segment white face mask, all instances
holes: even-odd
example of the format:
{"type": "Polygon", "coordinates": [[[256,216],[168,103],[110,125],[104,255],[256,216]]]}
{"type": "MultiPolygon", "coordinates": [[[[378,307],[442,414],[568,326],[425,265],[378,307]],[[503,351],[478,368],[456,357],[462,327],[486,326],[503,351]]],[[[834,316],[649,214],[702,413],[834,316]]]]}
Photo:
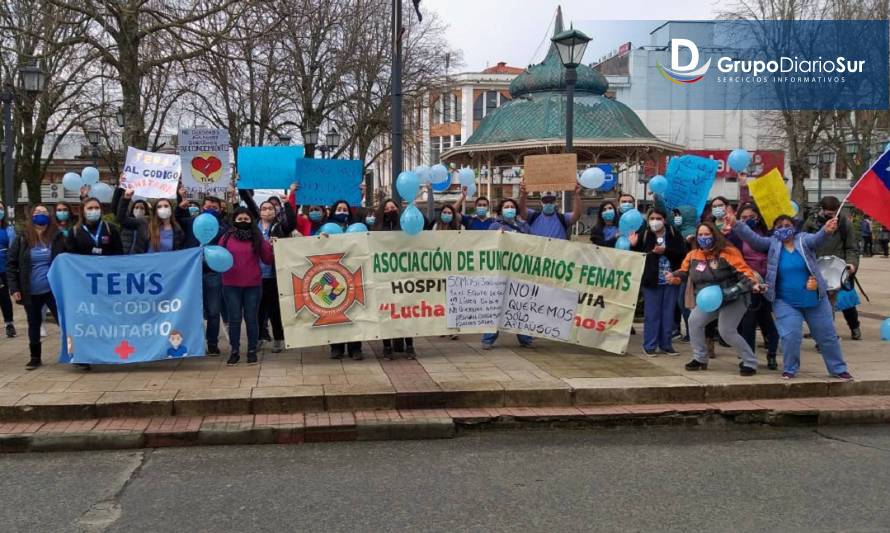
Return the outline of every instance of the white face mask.
{"type": "Polygon", "coordinates": [[[649,226],[652,231],[657,232],[664,228],[664,224],[663,220],[654,219],[649,221],[649,226]]]}
{"type": "Polygon", "coordinates": [[[135,218],[140,218],[144,217],[146,211],[142,208],[136,208],[133,210],[133,214],[135,218]]]}
{"type": "Polygon", "coordinates": [[[169,207],[160,207],[158,208],[157,209],[157,216],[162,220],[166,220],[170,218],[171,214],[171,208],[169,207]]]}

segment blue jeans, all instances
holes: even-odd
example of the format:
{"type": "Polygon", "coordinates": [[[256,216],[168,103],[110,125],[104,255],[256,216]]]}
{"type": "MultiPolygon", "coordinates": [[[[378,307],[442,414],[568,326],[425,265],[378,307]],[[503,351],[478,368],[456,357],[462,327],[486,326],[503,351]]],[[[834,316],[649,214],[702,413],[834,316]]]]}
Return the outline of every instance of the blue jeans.
{"type": "Polygon", "coordinates": [[[648,351],[653,351],[659,348],[665,351],[673,351],[671,339],[673,329],[678,287],[671,285],[660,285],[653,288],[643,287],[644,305],[644,323],[643,348],[648,351]]]}
{"type": "MultiPolygon", "coordinates": [[[[499,331],[494,333],[483,334],[481,341],[483,345],[493,345],[496,341],[499,335],[499,331]]],[[[519,334],[517,334],[517,339],[521,345],[531,345],[534,339],[533,337],[519,334]]]]}
{"type": "Polygon", "coordinates": [[[232,354],[239,354],[242,315],[246,325],[248,353],[255,353],[257,349],[259,329],[258,313],[262,290],[262,286],[246,287],[239,287],[223,286],[223,293],[225,298],[228,316],[229,339],[232,354]]]}
{"type": "Polygon", "coordinates": [[[208,345],[215,346],[218,344],[218,340],[220,327],[220,316],[222,305],[222,290],[221,275],[216,272],[205,272],[202,279],[203,295],[203,308],[206,325],[205,337],[208,345]]]}
{"type": "Polygon", "coordinates": [[[815,307],[807,308],[797,308],[789,305],[780,299],[776,299],[774,305],[776,324],[781,340],[783,352],[783,371],[795,375],[799,372],[800,364],[800,351],[802,335],[802,324],[805,319],[810,331],[819,348],[829,374],[836,375],[847,371],[847,366],[843,358],[839,340],[833,322],[832,306],[828,298],[822,298],[815,307]]]}

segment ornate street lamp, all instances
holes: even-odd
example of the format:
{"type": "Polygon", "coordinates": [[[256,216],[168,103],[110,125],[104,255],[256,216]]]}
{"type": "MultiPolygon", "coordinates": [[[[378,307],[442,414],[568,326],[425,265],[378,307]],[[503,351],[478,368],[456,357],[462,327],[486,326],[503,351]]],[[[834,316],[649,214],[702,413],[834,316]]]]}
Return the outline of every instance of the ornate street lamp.
{"type": "Polygon", "coordinates": [[[85,135],[89,144],[90,144],[92,148],[91,153],[93,160],[94,166],[98,169],[98,147],[100,139],[100,131],[94,128],[90,128],[92,129],[85,130],[85,135]]]}
{"type": "Polygon", "coordinates": [[[19,72],[21,79],[23,89],[27,92],[34,95],[41,93],[45,89],[46,75],[42,69],[37,64],[32,62],[20,68],[19,72]]]}
{"type": "Polygon", "coordinates": [[[341,138],[340,133],[335,129],[333,129],[326,134],[326,144],[328,151],[333,158],[333,155],[340,143],[341,138]]]}
{"type": "Polygon", "coordinates": [[[119,107],[116,111],[115,115],[116,123],[118,127],[123,128],[125,125],[125,117],[123,111],[123,109],[119,107]]]}
{"type": "Polygon", "coordinates": [[[581,64],[588,44],[591,39],[579,30],[570,29],[554,36],[551,40],[555,45],[561,61],[565,69],[566,93],[566,139],[565,152],[570,154],[573,150],[574,102],[574,89],[577,78],[576,67],[581,64]]]}

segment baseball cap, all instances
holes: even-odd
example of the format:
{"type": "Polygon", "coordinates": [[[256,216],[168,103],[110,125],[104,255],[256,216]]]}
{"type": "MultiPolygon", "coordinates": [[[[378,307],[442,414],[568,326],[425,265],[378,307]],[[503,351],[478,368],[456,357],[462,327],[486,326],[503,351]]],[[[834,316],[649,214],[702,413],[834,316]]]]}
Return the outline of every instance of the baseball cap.
{"type": "Polygon", "coordinates": [[[544,191],[542,192],[541,193],[541,197],[542,201],[545,200],[555,200],[557,196],[557,192],[553,191],[544,191]]]}

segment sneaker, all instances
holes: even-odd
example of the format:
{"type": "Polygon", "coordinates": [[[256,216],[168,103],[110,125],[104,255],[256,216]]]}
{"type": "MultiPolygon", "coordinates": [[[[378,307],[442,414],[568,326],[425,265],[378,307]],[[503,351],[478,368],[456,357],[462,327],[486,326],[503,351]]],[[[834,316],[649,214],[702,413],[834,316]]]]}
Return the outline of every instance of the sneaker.
{"type": "Polygon", "coordinates": [[[493,344],[483,343],[481,345],[481,349],[487,351],[492,350],[493,348],[493,344]]]}
{"type": "Polygon", "coordinates": [[[248,352],[247,357],[247,364],[250,365],[254,365],[258,363],[257,353],[255,352],[248,352]]]}
{"type": "Polygon", "coordinates": [[[685,369],[688,371],[694,371],[707,370],[708,365],[705,363],[701,363],[694,359],[685,365],[685,369]]]}
{"type": "Polygon", "coordinates": [[[416,353],[413,346],[407,346],[405,350],[406,356],[407,359],[412,360],[416,359],[416,353]]]}
{"type": "Polygon", "coordinates": [[[648,350],[644,348],[643,349],[643,354],[648,357],[657,357],[658,353],[657,350],[648,350]]]}
{"type": "Polygon", "coordinates": [[[857,341],[862,339],[862,335],[861,330],[860,328],[855,328],[851,330],[851,334],[852,340],[857,340],[857,341]]]}
{"type": "Polygon", "coordinates": [[[520,348],[527,349],[533,349],[533,343],[529,342],[530,343],[519,343],[520,348]]]}
{"type": "Polygon", "coordinates": [[[273,343],[272,350],[271,348],[272,353],[280,353],[283,349],[283,341],[279,340],[274,340],[273,343]]]}
{"type": "Polygon", "coordinates": [[[662,348],[661,351],[664,355],[671,356],[678,356],[681,354],[672,347],[667,347],[669,348],[662,348]]]}
{"type": "Polygon", "coordinates": [[[6,334],[7,338],[15,338],[17,335],[16,329],[13,323],[7,323],[6,326],[6,334]]]}
{"type": "Polygon", "coordinates": [[[239,363],[240,357],[237,353],[232,353],[228,359],[226,363],[229,366],[233,366],[239,363]]]}
{"type": "Polygon", "coordinates": [[[781,378],[785,380],[789,380],[794,378],[794,374],[787,372],[783,372],[781,378]]]}
{"type": "Polygon", "coordinates": [[[40,330],[40,337],[46,337],[48,336],[47,331],[45,326],[41,325],[40,330]]]}
{"type": "Polygon", "coordinates": [[[844,381],[853,381],[853,376],[848,372],[844,372],[837,374],[831,376],[834,377],[844,381]]]}
{"type": "Polygon", "coordinates": [[[741,376],[748,377],[752,376],[756,374],[756,369],[755,369],[745,366],[740,365],[740,370],[739,372],[741,376]]]}
{"type": "Polygon", "coordinates": [[[26,370],[33,370],[41,366],[42,363],[40,358],[36,358],[32,357],[29,362],[26,366],[26,370]]]}
{"type": "Polygon", "coordinates": [[[777,370],[777,359],[775,354],[769,355],[768,353],[767,358],[767,368],[770,370],[777,370]]]}
{"type": "Polygon", "coordinates": [[[219,347],[215,344],[208,344],[206,351],[206,355],[209,356],[220,356],[221,354],[219,347]]]}

